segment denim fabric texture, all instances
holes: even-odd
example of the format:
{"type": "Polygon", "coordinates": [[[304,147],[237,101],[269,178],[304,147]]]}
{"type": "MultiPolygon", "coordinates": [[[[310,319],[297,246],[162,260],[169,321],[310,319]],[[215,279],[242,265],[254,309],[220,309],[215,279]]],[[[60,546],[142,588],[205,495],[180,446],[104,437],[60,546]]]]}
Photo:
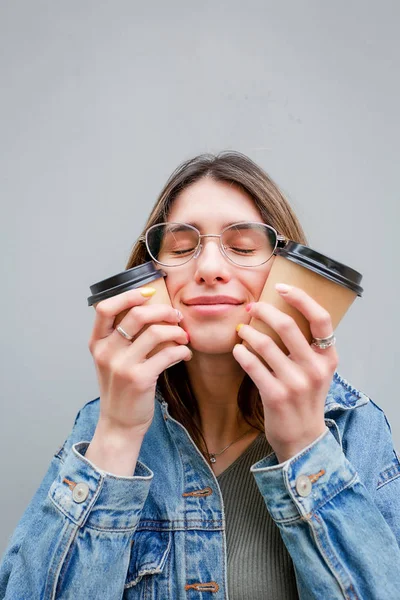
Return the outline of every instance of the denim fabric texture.
{"type": "MultiPolygon", "coordinates": [[[[100,470],[84,457],[95,430],[99,414],[99,398],[86,404],[78,414],[71,434],[53,458],[46,475],[14,532],[0,566],[0,598],[10,600],[87,600],[145,600],[227,600],[226,555],[223,502],[216,477],[183,426],[169,416],[167,404],[157,391],[154,420],[144,440],[133,477],[118,477],[100,470]],[[75,484],[80,484],[81,495],[74,493],[75,484]]],[[[389,424],[382,410],[367,397],[335,373],[325,405],[326,431],[314,443],[286,462],[278,464],[274,453],[250,467],[272,518],[277,524],[294,564],[300,599],[400,600],[400,461],[393,447],[389,424]]]]}

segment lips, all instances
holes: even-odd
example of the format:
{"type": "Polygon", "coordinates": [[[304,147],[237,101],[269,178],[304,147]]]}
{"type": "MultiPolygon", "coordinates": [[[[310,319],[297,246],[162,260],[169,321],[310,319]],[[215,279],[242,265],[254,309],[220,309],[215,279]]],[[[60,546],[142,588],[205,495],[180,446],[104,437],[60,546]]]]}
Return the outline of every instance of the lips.
{"type": "Polygon", "coordinates": [[[216,305],[225,304],[238,305],[243,303],[242,301],[237,299],[233,297],[220,295],[216,295],[212,296],[201,296],[193,298],[183,301],[184,304],[189,305],[216,305]]]}

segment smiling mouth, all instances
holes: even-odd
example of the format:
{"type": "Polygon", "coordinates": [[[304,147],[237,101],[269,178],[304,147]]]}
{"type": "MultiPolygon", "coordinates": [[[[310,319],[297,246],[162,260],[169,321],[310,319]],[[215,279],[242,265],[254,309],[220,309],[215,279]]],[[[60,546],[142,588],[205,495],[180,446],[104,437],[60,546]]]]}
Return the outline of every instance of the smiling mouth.
{"type": "Polygon", "coordinates": [[[217,302],[209,303],[197,302],[199,303],[195,303],[187,304],[187,306],[223,306],[221,305],[228,306],[238,306],[242,303],[222,302],[217,302]]]}
{"type": "Polygon", "coordinates": [[[211,298],[203,297],[195,298],[182,302],[188,306],[219,306],[223,305],[228,306],[226,305],[237,306],[244,303],[233,298],[226,297],[222,296],[217,296],[215,297],[209,297],[211,298]]]}
{"type": "Polygon", "coordinates": [[[212,316],[216,316],[230,313],[232,311],[236,308],[242,305],[242,304],[223,302],[213,303],[199,303],[187,305],[187,309],[194,315],[212,316]]]}

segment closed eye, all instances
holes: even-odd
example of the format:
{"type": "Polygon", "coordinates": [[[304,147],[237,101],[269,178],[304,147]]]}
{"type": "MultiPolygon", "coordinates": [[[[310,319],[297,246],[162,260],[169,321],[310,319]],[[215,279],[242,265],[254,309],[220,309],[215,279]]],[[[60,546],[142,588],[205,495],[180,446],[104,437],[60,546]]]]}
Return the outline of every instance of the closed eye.
{"type": "Polygon", "coordinates": [[[171,254],[176,255],[181,255],[196,251],[195,250],[195,247],[186,249],[171,251],[171,254]]]}
{"type": "Polygon", "coordinates": [[[225,246],[225,250],[230,250],[235,252],[239,254],[252,254],[257,250],[255,249],[249,249],[247,248],[245,249],[233,247],[229,247],[225,246]]]}

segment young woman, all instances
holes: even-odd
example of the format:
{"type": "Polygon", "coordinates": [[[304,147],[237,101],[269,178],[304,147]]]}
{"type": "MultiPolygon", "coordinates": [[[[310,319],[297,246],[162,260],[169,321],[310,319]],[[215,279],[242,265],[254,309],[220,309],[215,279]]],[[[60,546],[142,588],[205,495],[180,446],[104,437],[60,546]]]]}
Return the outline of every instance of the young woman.
{"type": "Polygon", "coordinates": [[[303,244],[306,238],[290,206],[270,178],[248,158],[235,152],[200,156],[181,165],[167,182],[130,257],[127,268],[151,259],[167,272],[166,284],[173,307],[146,301],[155,291],[148,288],[132,290],[99,303],[89,344],[99,380],[100,398],[86,404],[77,416],[72,433],[54,457],[45,478],[18,525],[1,565],[0,598],[198,600],[313,599],[398,599],[400,586],[400,465],[383,412],[369,398],[346,382],[336,371],[338,360],[329,314],[300,289],[278,286],[280,295],[308,319],[315,342],[310,346],[293,320],[278,309],[257,301],[273,263],[278,233],[303,244]],[[291,353],[287,357],[268,336],[247,325],[253,315],[274,327],[291,353]],[[129,308],[117,330],[113,326],[115,317],[129,308]],[[247,233],[237,242],[238,222],[247,233]],[[153,349],[166,342],[158,352],[147,358],[153,349]]]}

